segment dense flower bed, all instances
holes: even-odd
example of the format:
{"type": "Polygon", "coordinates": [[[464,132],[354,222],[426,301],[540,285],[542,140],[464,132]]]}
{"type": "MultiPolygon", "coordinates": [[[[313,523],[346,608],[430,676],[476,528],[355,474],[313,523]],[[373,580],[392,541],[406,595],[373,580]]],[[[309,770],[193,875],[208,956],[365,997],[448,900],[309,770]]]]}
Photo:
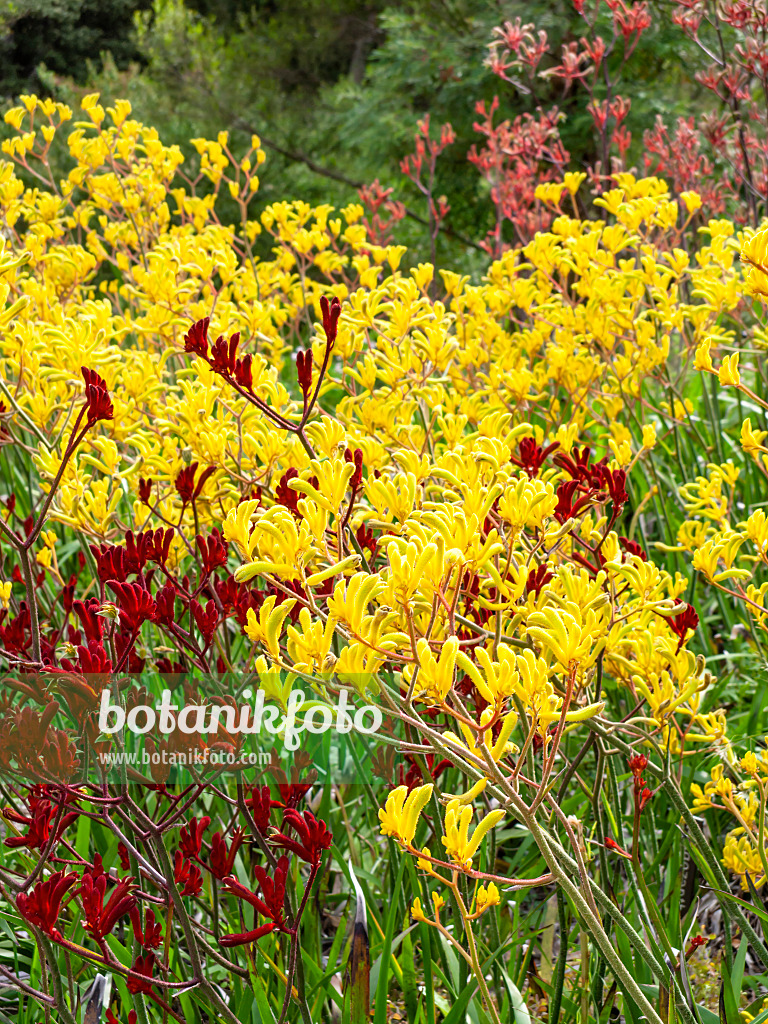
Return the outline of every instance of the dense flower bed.
{"type": "MultiPolygon", "coordinates": [[[[170,688],[179,704],[196,692],[222,711],[211,734],[150,735],[153,750],[244,753],[245,736],[233,726],[258,684],[285,711],[296,688],[307,696],[298,713],[337,707],[341,691],[381,710],[387,725],[369,743],[390,785],[373,790],[362,769],[358,787],[381,821],[365,840],[374,851],[391,836],[392,872],[413,879],[412,921],[431,927],[479,988],[479,1004],[493,1021],[512,998],[493,974],[499,907],[554,885],[604,964],[602,980],[651,1021],[668,1020],[664,997],[689,1021],[683,933],[670,937],[644,877],[642,838],[655,802],[665,802],[709,885],[727,891],[726,868],[747,892],[765,885],[766,756],[732,749],[725,710],[708,699],[714,675],[694,646],[699,617],[690,598],[695,575],[705,603],[726,594],[758,645],[765,622],[767,518],[740,495],[740,474],[768,472],[755,366],[728,346],[768,291],[767,231],[739,233],[727,219],[705,219],[693,189],[674,197],[663,179],[618,172],[582,218],[575,203],[584,175],[539,185],[536,198],[551,212],[550,227],[490,262],[481,283],[429,264],[410,267],[403,246],[372,243],[357,203],[340,211],[281,201],[251,216],[263,154],[257,137],[243,157],[230,152],[227,137],[196,141],[201,173],[187,178],[181,154],[119,104],[107,112],[89,95],[79,122],[65,106],[30,96],[5,118],[16,130],[0,172],[0,206],[6,228],[0,373],[3,457],[0,653],[8,672],[0,707],[0,756],[8,804],[0,886],[6,913],[39,949],[32,982],[0,965],[21,992],[71,1022],[97,970],[113,976],[122,1020],[199,1019],[202,1005],[226,1019],[316,1019],[325,1000],[358,1014],[368,998],[364,938],[350,940],[353,980],[345,996],[329,995],[318,946],[315,967],[303,966],[316,883],[335,855],[364,915],[365,899],[352,867],[330,848],[347,815],[334,780],[312,790],[298,755],[271,783],[201,767],[183,786],[160,764],[113,779],[99,775],[98,758],[122,742],[98,728],[102,692],[127,711],[170,688]],[[711,378],[745,403],[740,451],[704,464],[693,482],[668,476],[679,428],[699,429],[691,388],[711,378]],[[719,807],[734,816],[722,850],[709,844],[693,811],[719,807]],[[671,546],[658,529],[674,486],[686,512],[671,546]],[[619,911],[613,894],[629,880],[646,936],[619,911]],[[243,214],[236,227],[218,221],[216,199],[225,189],[243,214]],[[57,181],[48,157],[64,135],[72,169],[57,181]],[[626,946],[657,979],[651,997],[626,962],[626,946]],[[513,871],[516,821],[532,843],[519,874],[513,871]],[[273,239],[272,260],[256,259],[253,244],[264,231],[273,239]],[[587,818],[570,804],[594,788],[587,818]]],[[[722,894],[723,906],[768,968],[768,949],[739,904],[722,894]]],[[[329,966],[341,964],[342,931],[329,966]]]]}

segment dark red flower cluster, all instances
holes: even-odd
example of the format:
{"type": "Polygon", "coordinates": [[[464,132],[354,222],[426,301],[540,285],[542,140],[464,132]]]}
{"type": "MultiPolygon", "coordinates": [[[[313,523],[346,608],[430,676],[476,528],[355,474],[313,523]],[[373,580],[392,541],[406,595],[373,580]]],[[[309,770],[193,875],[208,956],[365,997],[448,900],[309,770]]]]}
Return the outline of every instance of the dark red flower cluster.
{"type": "Polygon", "coordinates": [[[227,342],[223,335],[219,336],[213,344],[209,355],[208,348],[208,331],[210,324],[210,317],[206,317],[194,324],[184,338],[185,351],[196,355],[206,361],[213,370],[247,391],[251,391],[253,387],[252,370],[252,357],[250,353],[241,358],[236,357],[240,339],[240,332],[235,332],[227,342]]]}
{"type": "Polygon", "coordinates": [[[220,938],[220,944],[227,948],[253,942],[275,930],[291,933],[285,921],[283,914],[287,873],[289,866],[289,858],[281,855],[274,870],[274,877],[270,877],[262,866],[256,864],[254,871],[261,889],[261,898],[232,876],[227,876],[224,881],[225,891],[248,903],[262,916],[268,919],[267,923],[247,932],[227,935],[220,938]]]}
{"type": "Polygon", "coordinates": [[[106,381],[96,372],[86,367],[81,367],[81,371],[85,385],[87,424],[89,428],[99,420],[114,418],[114,409],[108,391],[106,381]]]}
{"type": "Polygon", "coordinates": [[[20,892],[16,898],[16,904],[22,917],[58,942],[62,935],[56,927],[63,899],[68,891],[78,880],[78,875],[74,872],[67,873],[58,871],[42,882],[37,883],[30,893],[20,892]]]}
{"type": "Polygon", "coordinates": [[[679,653],[687,638],[688,631],[697,629],[699,622],[699,617],[694,608],[690,604],[686,604],[684,610],[667,619],[668,624],[678,638],[676,653],[679,653]]]}
{"type": "Polygon", "coordinates": [[[518,445],[518,455],[509,457],[512,463],[524,469],[530,479],[537,477],[544,462],[552,452],[556,451],[560,446],[559,442],[554,442],[544,447],[538,444],[533,436],[529,436],[521,439],[518,445]]]}

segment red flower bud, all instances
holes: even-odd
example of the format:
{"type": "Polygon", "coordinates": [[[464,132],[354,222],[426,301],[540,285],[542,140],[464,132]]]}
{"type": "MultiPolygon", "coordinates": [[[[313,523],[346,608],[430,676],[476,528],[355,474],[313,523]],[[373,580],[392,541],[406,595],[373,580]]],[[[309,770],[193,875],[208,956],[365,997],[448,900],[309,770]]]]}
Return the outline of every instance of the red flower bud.
{"type": "Polygon", "coordinates": [[[308,402],[312,384],[313,357],[311,347],[310,349],[297,351],[295,359],[296,364],[298,381],[305,403],[308,402]]]}
{"type": "Polygon", "coordinates": [[[140,477],[138,491],[139,500],[145,504],[149,504],[153,482],[151,478],[146,478],[140,477]]]}
{"type": "Polygon", "coordinates": [[[326,336],[326,342],[329,349],[332,349],[337,336],[338,326],[338,322],[341,311],[341,306],[338,298],[334,296],[329,305],[327,297],[322,296],[320,300],[323,322],[323,326],[326,336]]]}

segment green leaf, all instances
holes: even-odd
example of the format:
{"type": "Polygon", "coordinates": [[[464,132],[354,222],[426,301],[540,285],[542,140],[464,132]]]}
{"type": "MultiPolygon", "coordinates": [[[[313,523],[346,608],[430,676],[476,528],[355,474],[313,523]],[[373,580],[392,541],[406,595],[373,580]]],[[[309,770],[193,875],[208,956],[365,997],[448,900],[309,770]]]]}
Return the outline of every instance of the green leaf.
{"type": "Polygon", "coordinates": [[[374,1024],[386,1024],[387,1016],[387,998],[390,969],[390,955],[392,943],[398,917],[398,900],[397,895],[400,891],[405,870],[406,862],[406,856],[400,856],[400,863],[394,887],[394,896],[390,907],[380,960],[380,967],[376,993],[374,1019],[374,1024]]]}

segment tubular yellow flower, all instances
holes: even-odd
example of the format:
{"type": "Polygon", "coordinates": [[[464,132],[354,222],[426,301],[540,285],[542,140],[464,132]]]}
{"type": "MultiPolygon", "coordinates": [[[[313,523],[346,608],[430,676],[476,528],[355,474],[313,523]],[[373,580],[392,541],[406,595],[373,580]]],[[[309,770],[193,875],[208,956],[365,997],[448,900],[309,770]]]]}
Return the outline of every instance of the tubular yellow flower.
{"type": "Polygon", "coordinates": [[[481,884],[477,890],[476,899],[476,913],[479,915],[483,913],[489,908],[500,904],[501,900],[500,894],[498,888],[495,883],[490,882],[487,887],[481,884]]]}
{"type": "Polygon", "coordinates": [[[486,834],[504,818],[504,811],[500,809],[492,811],[483,818],[475,828],[471,837],[469,835],[469,828],[474,809],[468,805],[463,806],[459,800],[451,800],[447,806],[445,820],[445,834],[442,838],[442,842],[446,849],[448,855],[460,868],[470,868],[473,858],[486,834]]]}
{"type": "Polygon", "coordinates": [[[279,644],[280,633],[284,622],[296,602],[295,598],[288,599],[276,606],[277,597],[273,595],[265,599],[259,611],[258,617],[252,608],[248,608],[245,633],[253,642],[262,643],[267,649],[274,660],[279,660],[280,655],[279,644]]]}
{"type": "Polygon", "coordinates": [[[722,363],[718,370],[718,378],[721,385],[736,385],[740,384],[740,376],[738,368],[739,358],[740,353],[736,352],[730,356],[724,358],[722,363]]]}
{"type": "Polygon", "coordinates": [[[416,788],[409,793],[406,786],[400,786],[388,795],[384,808],[378,811],[383,835],[392,836],[403,846],[410,846],[413,841],[421,812],[430,799],[434,788],[431,783],[416,788]]]}
{"type": "Polygon", "coordinates": [[[751,418],[746,418],[742,425],[741,436],[740,440],[743,449],[750,454],[755,455],[761,452],[768,452],[763,446],[763,442],[768,435],[768,431],[760,430],[759,429],[753,430],[751,424],[751,418]]]}
{"type": "Polygon", "coordinates": [[[711,338],[705,338],[698,346],[695,353],[694,366],[695,369],[705,371],[713,371],[713,366],[710,352],[711,342],[711,338]]]}
{"type": "Polygon", "coordinates": [[[442,705],[453,684],[456,659],[459,648],[459,642],[457,636],[451,636],[443,643],[439,653],[439,659],[436,660],[426,639],[420,638],[417,643],[417,652],[419,660],[419,671],[415,687],[414,696],[432,705],[442,705]]]}

